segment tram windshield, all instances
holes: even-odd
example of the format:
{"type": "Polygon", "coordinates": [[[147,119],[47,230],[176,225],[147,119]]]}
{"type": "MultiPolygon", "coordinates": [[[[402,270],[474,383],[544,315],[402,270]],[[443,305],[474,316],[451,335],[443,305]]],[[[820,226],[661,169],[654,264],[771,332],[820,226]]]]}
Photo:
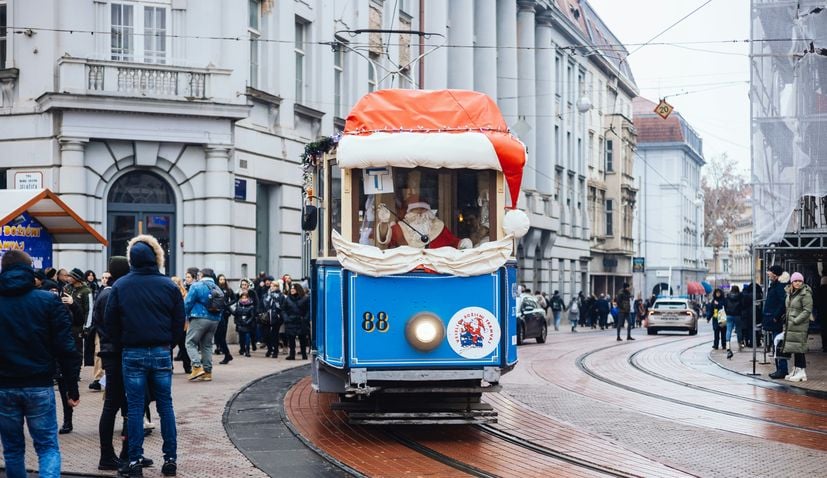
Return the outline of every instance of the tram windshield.
{"type": "Polygon", "coordinates": [[[358,212],[353,214],[352,241],[385,249],[405,245],[434,248],[448,246],[460,248],[471,248],[496,239],[492,222],[497,219],[494,213],[496,172],[488,170],[415,168],[411,169],[385,167],[365,169],[353,175],[354,192],[358,192],[358,212]]]}

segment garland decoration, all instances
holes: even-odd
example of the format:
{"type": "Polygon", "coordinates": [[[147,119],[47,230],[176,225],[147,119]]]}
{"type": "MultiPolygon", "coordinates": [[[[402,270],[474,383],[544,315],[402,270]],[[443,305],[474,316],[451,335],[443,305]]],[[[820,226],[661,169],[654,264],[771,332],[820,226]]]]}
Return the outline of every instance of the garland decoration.
{"type": "Polygon", "coordinates": [[[303,152],[300,157],[302,162],[303,190],[304,200],[314,196],[313,187],[313,173],[321,168],[323,155],[332,151],[335,149],[341,136],[337,134],[329,137],[324,137],[312,142],[306,144],[303,152]]]}

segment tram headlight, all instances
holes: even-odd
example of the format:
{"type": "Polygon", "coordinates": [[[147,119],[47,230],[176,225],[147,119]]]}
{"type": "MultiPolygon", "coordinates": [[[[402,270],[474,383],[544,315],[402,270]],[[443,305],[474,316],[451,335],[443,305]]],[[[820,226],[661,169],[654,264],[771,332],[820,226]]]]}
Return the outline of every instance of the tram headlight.
{"type": "Polygon", "coordinates": [[[409,320],[406,326],[406,339],[413,347],[421,351],[430,351],[438,347],[445,337],[445,327],[441,319],[434,314],[429,312],[424,312],[417,314],[409,320]]]}

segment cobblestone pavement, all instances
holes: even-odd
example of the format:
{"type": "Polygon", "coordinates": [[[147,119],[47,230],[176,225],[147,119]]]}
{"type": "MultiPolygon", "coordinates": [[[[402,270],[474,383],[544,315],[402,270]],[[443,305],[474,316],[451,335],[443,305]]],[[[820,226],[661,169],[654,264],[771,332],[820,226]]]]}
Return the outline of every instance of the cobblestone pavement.
{"type": "MultiPolygon", "coordinates": [[[[180,362],[174,362],[173,393],[178,430],[178,477],[263,477],[268,476],[258,469],[240,452],[231,443],[222,424],[222,417],[227,403],[238,390],[255,379],[282,370],[307,363],[307,361],[285,361],[283,353],[279,359],[265,358],[264,352],[260,349],[249,358],[237,356],[227,365],[216,364],[221,356],[216,357],[212,382],[189,383],[180,362]]],[[[81,400],[74,414],[74,432],[59,436],[62,455],[63,471],[84,476],[114,476],[115,472],[97,471],[99,455],[98,424],[104,394],[88,390],[92,368],[84,367],[82,371],[81,400]]],[[[156,427],[152,434],[145,438],[144,447],[146,457],[154,459],[157,465],[144,470],[144,477],[161,476],[160,465],[162,461],[160,425],[153,405],[151,414],[156,427]]],[[[29,439],[26,451],[27,469],[37,469],[37,456],[29,439]]],[[[58,401],[58,425],[62,419],[61,407],[58,401]]],[[[116,452],[120,451],[120,444],[115,442],[116,452]]],[[[119,422],[115,431],[118,437],[120,427],[119,422]]]]}
{"type": "MultiPolygon", "coordinates": [[[[564,332],[551,333],[545,345],[528,345],[520,348],[520,366],[503,380],[505,394],[535,410],[619,443],[631,450],[699,476],[755,477],[804,476],[822,476],[827,465],[827,453],[811,449],[717,429],[713,426],[701,427],[690,425],[678,419],[667,420],[632,410],[633,406],[626,408],[577,394],[551,383],[543,381],[532,371],[532,363],[539,360],[574,361],[576,356],[588,350],[610,345],[615,339],[615,331],[598,331],[584,330],[575,334],[564,332]]],[[[808,376],[813,377],[802,385],[813,390],[824,390],[827,355],[821,352],[820,339],[816,337],[817,343],[811,342],[808,357],[808,376]]],[[[724,353],[710,349],[710,358],[722,367],[717,373],[730,374],[733,379],[744,379],[731,372],[743,374],[752,372],[751,351],[737,354],[734,360],[726,361],[724,353]]],[[[766,376],[770,370],[768,365],[758,365],[758,371],[764,379],[770,381],[766,376]]],[[[633,334],[640,339],[644,339],[639,328],[633,334]]],[[[787,386],[772,380],[774,386],[787,386]]],[[[625,396],[624,391],[618,390],[618,396],[625,396]]],[[[709,331],[700,331],[710,335],[709,331]]]]}

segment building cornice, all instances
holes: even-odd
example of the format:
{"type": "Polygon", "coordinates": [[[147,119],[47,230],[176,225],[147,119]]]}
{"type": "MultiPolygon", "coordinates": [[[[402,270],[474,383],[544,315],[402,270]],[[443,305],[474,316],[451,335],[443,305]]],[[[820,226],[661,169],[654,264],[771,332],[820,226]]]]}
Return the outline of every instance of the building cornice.
{"type": "Polygon", "coordinates": [[[47,112],[53,110],[76,110],[109,111],[135,113],[222,118],[236,120],[248,117],[251,105],[244,105],[212,102],[175,100],[99,95],[88,95],[61,93],[45,93],[36,99],[40,112],[47,112]]]}

